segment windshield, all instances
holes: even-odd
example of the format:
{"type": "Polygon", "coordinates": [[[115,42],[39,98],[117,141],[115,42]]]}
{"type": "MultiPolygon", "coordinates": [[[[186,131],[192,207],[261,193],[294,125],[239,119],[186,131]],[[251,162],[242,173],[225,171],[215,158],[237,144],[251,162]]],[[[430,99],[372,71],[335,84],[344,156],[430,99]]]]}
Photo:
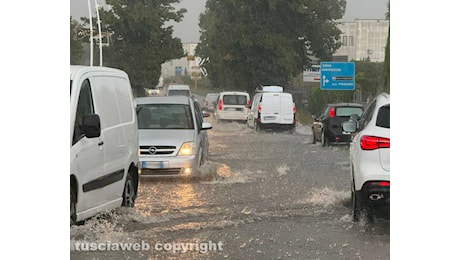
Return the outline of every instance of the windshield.
{"type": "Polygon", "coordinates": [[[141,129],[193,129],[193,119],[191,115],[191,111],[189,105],[177,104],[137,104],[138,128],[141,129]]]}

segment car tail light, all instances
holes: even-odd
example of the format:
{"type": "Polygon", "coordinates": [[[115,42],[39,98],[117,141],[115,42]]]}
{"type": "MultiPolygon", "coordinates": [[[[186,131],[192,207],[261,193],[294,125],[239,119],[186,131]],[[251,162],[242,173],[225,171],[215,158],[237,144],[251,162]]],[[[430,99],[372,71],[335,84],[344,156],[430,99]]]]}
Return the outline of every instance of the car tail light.
{"type": "Polygon", "coordinates": [[[248,99],[247,104],[248,108],[251,107],[251,101],[249,100],[248,99]]]}
{"type": "Polygon", "coordinates": [[[221,110],[223,109],[223,103],[222,99],[219,100],[218,109],[221,110]]]}
{"type": "Polygon", "coordinates": [[[361,148],[364,150],[373,150],[381,148],[390,148],[390,139],[388,138],[372,136],[362,136],[360,142],[361,148]]]}
{"type": "Polygon", "coordinates": [[[296,111],[296,107],[294,102],[293,104],[293,113],[297,112],[296,111]]]}
{"type": "Polygon", "coordinates": [[[260,113],[262,109],[261,105],[259,105],[258,108],[258,112],[260,113]]]}
{"type": "Polygon", "coordinates": [[[329,111],[329,117],[331,117],[331,118],[335,116],[335,109],[333,106],[329,111]]]}
{"type": "Polygon", "coordinates": [[[373,182],[369,182],[369,185],[375,186],[390,187],[390,182],[388,181],[371,181],[373,182]]]}

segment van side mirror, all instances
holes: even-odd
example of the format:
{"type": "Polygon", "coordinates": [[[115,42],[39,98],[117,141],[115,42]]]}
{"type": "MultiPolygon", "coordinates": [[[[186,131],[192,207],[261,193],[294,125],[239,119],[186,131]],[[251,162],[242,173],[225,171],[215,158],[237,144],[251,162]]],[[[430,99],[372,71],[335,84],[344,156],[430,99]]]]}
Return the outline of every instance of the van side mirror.
{"type": "Polygon", "coordinates": [[[100,119],[99,115],[95,114],[90,114],[92,115],[85,115],[83,118],[82,126],[83,134],[88,138],[90,138],[99,137],[101,133],[100,119]]]}
{"type": "Polygon", "coordinates": [[[212,124],[208,122],[203,122],[202,124],[202,128],[200,129],[204,130],[207,130],[212,129],[212,124]]]}

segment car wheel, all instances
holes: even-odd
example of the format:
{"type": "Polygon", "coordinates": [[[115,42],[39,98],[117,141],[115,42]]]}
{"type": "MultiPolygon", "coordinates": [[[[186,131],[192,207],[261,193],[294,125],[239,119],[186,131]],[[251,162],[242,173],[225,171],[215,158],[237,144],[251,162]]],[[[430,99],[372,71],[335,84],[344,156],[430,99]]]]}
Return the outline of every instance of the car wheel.
{"type": "Polygon", "coordinates": [[[76,224],[76,198],[75,193],[71,187],[70,192],[70,224],[71,226],[76,224]]]}
{"type": "Polygon", "coordinates": [[[326,135],[325,134],[324,130],[321,135],[321,140],[322,146],[328,146],[329,144],[329,142],[326,135]]]}
{"type": "Polygon", "coordinates": [[[122,206],[127,207],[134,207],[136,195],[134,183],[133,179],[130,173],[128,173],[127,176],[124,189],[123,194],[122,206]]]}
{"type": "Polygon", "coordinates": [[[203,154],[203,149],[201,149],[201,151],[199,161],[199,166],[202,166],[204,164],[205,160],[204,153],[203,154]]]}
{"type": "Polygon", "coordinates": [[[361,216],[362,206],[362,205],[354,189],[354,184],[351,185],[353,185],[351,194],[352,198],[352,210],[353,208],[352,214],[353,220],[354,222],[358,222],[361,216]]]}
{"type": "Polygon", "coordinates": [[[260,127],[256,120],[254,120],[254,125],[256,132],[260,132],[260,127]]]}
{"type": "Polygon", "coordinates": [[[312,127],[312,144],[316,144],[316,139],[314,130],[312,127]]]}

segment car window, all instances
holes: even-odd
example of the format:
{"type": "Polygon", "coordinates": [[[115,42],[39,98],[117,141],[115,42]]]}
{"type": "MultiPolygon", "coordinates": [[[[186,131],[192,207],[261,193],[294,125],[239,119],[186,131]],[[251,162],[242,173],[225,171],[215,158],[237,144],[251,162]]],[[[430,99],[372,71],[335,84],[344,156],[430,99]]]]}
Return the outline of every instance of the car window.
{"type": "Polygon", "coordinates": [[[83,116],[94,114],[94,107],[91,89],[89,80],[85,80],[82,84],[78,100],[75,122],[74,127],[74,131],[72,144],[74,144],[83,137],[83,116]]]}
{"type": "Polygon", "coordinates": [[[188,96],[190,95],[190,91],[188,90],[169,90],[168,93],[169,96],[177,95],[181,95],[188,96]]]}
{"type": "Polygon", "coordinates": [[[193,129],[193,121],[190,108],[188,105],[180,104],[137,104],[138,128],[141,129],[193,129]]]}
{"type": "Polygon", "coordinates": [[[338,116],[350,116],[354,114],[356,114],[360,117],[362,115],[363,111],[363,109],[359,107],[337,107],[335,111],[335,115],[338,116]]]}
{"type": "Polygon", "coordinates": [[[202,114],[200,105],[196,102],[194,102],[195,112],[195,117],[197,121],[197,127],[199,133],[201,130],[202,124],[204,120],[202,114]]]}
{"type": "Polygon", "coordinates": [[[389,104],[381,107],[380,107],[377,115],[376,124],[378,126],[386,128],[390,128],[390,106],[389,104]]]}
{"type": "Polygon", "coordinates": [[[244,95],[224,95],[223,98],[223,104],[228,105],[246,105],[247,103],[247,97],[244,95]]]}
{"type": "Polygon", "coordinates": [[[369,122],[372,118],[372,116],[376,107],[376,101],[374,100],[365,110],[360,121],[360,127],[361,129],[365,127],[369,122]]]}

